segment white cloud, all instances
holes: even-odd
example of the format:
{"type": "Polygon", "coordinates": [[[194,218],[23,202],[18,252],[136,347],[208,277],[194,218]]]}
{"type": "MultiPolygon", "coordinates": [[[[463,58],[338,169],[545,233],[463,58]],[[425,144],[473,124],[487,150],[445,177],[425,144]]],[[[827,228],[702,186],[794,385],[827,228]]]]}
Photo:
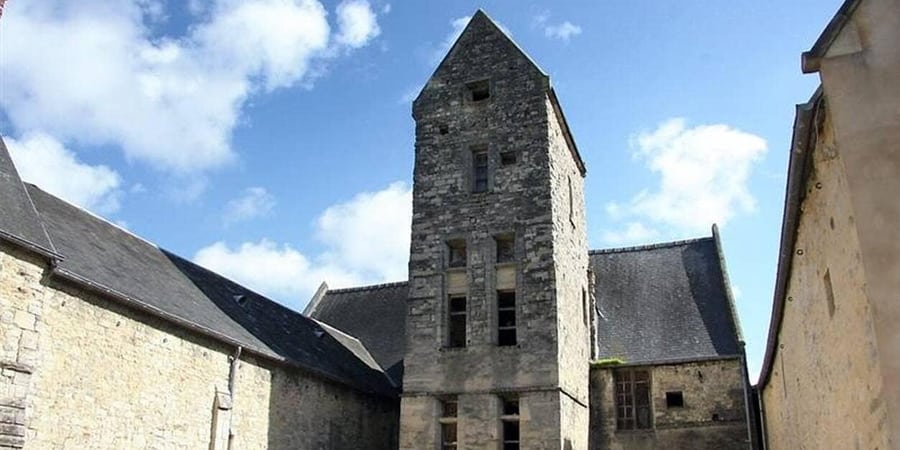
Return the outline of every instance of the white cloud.
{"type": "Polygon", "coordinates": [[[465,16],[452,20],[450,23],[452,30],[434,50],[431,55],[430,62],[432,64],[436,64],[440,62],[449,51],[461,34],[473,16],[465,16]]]}
{"type": "Polygon", "coordinates": [[[264,187],[251,187],[244,190],[239,197],[231,200],[226,205],[224,215],[225,224],[249,220],[268,215],[272,210],[276,204],[275,198],[264,187]]]}
{"type": "Polygon", "coordinates": [[[192,259],[197,263],[231,278],[272,297],[282,299],[291,306],[300,309],[322,281],[327,281],[331,288],[407,279],[407,267],[412,209],[411,189],[402,183],[395,183],[380,191],[360,193],[350,200],[327,208],[316,220],[315,238],[325,247],[323,251],[311,256],[305,255],[287,244],[279,244],[266,239],[255,242],[245,242],[233,248],[222,242],[217,242],[198,251],[192,259]]]}
{"type": "Polygon", "coordinates": [[[350,13],[338,14],[341,40],[333,37],[324,6],[316,0],[218,0],[206,7],[184,36],[159,36],[153,18],[163,16],[159,2],[110,2],[103,0],[66,1],[57,0],[41,2],[11,2],[4,18],[3,38],[0,42],[4,74],[0,81],[2,107],[20,132],[40,128],[63,142],[76,141],[91,144],[111,144],[121,147],[128,158],[148,162],[160,168],[184,173],[216,167],[234,160],[230,139],[248,97],[255,93],[310,82],[321,71],[314,68],[335,55],[334,49],[343,46],[360,47],[374,36],[377,25],[373,16],[365,16],[366,3],[354,2],[350,13]]]}
{"type": "Polygon", "coordinates": [[[649,170],[659,176],[659,186],[654,190],[643,190],[626,203],[612,203],[606,206],[608,215],[614,220],[628,218],[632,220],[648,221],[675,232],[707,232],[712,223],[724,225],[738,215],[755,212],[755,200],[749,190],[749,177],[755,165],[766,152],[767,146],[765,139],[723,124],[703,125],[688,128],[684,119],[675,118],[664,122],[656,130],[639,134],[631,139],[633,156],[644,162],[649,170]]]}
{"type": "Polygon", "coordinates": [[[386,3],[383,7],[382,10],[382,14],[389,14],[392,10],[392,6],[390,3],[386,3]]]}
{"type": "Polygon", "coordinates": [[[24,180],[37,185],[46,191],[77,205],[100,214],[114,213],[119,207],[119,198],[122,193],[119,188],[121,181],[119,174],[104,165],[92,166],[79,161],[75,154],[49,135],[42,133],[30,133],[19,139],[6,138],[7,146],[21,176],[24,180]]]}
{"type": "Polygon", "coordinates": [[[352,48],[357,48],[363,46],[370,40],[380,34],[380,29],[377,23],[376,17],[367,1],[363,0],[346,0],[338,5],[336,12],[339,26],[339,33],[337,36],[337,41],[352,48]]]}
{"type": "Polygon", "coordinates": [[[575,25],[568,21],[563,21],[565,22],[555,25],[546,25],[544,28],[545,37],[556,38],[568,42],[572,36],[580,35],[583,32],[580,26],[575,25]]]}
{"type": "Polygon", "coordinates": [[[660,234],[657,230],[650,228],[639,222],[631,222],[626,225],[624,229],[620,231],[610,230],[604,230],[601,239],[608,244],[617,245],[645,243],[657,238],[660,234]]]}

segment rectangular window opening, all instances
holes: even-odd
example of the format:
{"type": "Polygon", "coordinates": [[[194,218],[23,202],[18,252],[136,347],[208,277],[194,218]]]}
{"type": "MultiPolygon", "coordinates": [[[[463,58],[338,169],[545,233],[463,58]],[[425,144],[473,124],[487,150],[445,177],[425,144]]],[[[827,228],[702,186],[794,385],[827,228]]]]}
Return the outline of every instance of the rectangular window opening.
{"type": "Polygon", "coordinates": [[[516,309],[516,295],[515,291],[497,291],[497,298],[498,324],[498,346],[513,346],[517,344],[516,309]]]}
{"type": "Polygon", "coordinates": [[[518,450],[520,446],[519,411],[519,400],[515,397],[504,397],[502,400],[502,413],[501,417],[502,427],[502,436],[503,450],[518,450]]]}
{"type": "Polygon", "coordinates": [[[473,150],[473,192],[486,192],[488,189],[488,153],[486,149],[473,150]]]}
{"type": "Polygon", "coordinates": [[[511,165],[516,164],[517,160],[516,153],[512,151],[509,151],[500,153],[501,166],[507,166],[511,165]]]}
{"type": "Polygon", "coordinates": [[[457,240],[452,240],[447,243],[449,252],[448,263],[448,267],[465,267],[467,263],[466,241],[461,239],[457,240]]]}
{"type": "Polygon", "coordinates": [[[467,300],[465,296],[457,295],[451,295],[449,299],[449,320],[448,347],[466,347],[466,304],[467,300]]]}
{"type": "Polygon", "coordinates": [[[666,392],[666,404],[667,408],[677,408],[684,407],[684,400],[682,391],[673,391],[669,392],[666,392]]]}
{"type": "Polygon", "coordinates": [[[617,429],[622,430],[648,429],[652,428],[652,412],[650,402],[650,381],[649,372],[645,370],[619,370],[614,372],[615,388],[615,401],[617,425],[617,429]]]}
{"type": "Polygon", "coordinates": [[[489,80],[480,80],[482,81],[471,82],[466,85],[468,92],[469,100],[472,102],[480,102],[489,99],[491,95],[490,88],[490,84],[489,80]]]}
{"type": "Polygon", "coordinates": [[[439,421],[441,428],[441,450],[453,450],[457,449],[457,427],[458,401],[456,397],[449,397],[441,402],[442,413],[439,421]]]}
{"type": "Polygon", "coordinates": [[[515,259],[515,237],[511,234],[504,235],[495,236],[496,252],[496,263],[502,263],[513,262],[515,259]]]}

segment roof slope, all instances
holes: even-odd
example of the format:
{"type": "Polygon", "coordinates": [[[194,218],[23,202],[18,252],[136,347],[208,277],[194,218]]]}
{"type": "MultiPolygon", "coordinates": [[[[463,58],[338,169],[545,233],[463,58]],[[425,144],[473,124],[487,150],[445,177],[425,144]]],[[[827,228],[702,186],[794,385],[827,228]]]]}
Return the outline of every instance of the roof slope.
{"type": "Polygon", "coordinates": [[[595,276],[595,296],[601,316],[597,323],[597,341],[600,358],[619,357],[627,363],[645,363],[732,356],[740,355],[739,333],[716,238],[710,237],[648,246],[594,251],[590,252],[590,263],[595,276]]]}
{"type": "Polygon", "coordinates": [[[53,247],[22,182],[4,142],[0,138],[0,213],[0,234],[21,244],[29,244],[35,250],[45,253],[54,253],[53,247]]]}
{"type": "Polygon", "coordinates": [[[242,346],[250,351],[291,364],[367,392],[395,395],[395,389],[383,372],[373,369],[357,356],[359,349],[349,349],[317,323],[242,286],[166,251],[47,193],[29,184],[28,192],[58,251],[66,257],[54,270],[59,276],[91,285],[116,297],[130,300],[136,306],[242,346]]]}
{"type": "Polygon", "coordinates": [[[405,351],[405,337],[406,303],[408,295],[408,282],[394,283],[327,291],[310,312],[310,316],[334,327],[359,339],[372,354],[375,359],[388,373],[398,386],[402,380],[402,362],[405,351]]]}

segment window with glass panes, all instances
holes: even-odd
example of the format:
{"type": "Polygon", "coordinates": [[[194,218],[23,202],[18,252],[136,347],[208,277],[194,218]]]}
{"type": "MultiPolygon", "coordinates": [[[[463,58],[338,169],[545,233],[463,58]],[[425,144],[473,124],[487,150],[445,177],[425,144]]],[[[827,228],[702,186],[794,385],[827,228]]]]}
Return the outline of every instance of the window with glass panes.
{"type": "Polygon", "coordinates": [[[636,369],[623,369],[614,371],[615,391],[615,400],[617,428],[621,430],[648,429],[652,428],[652,411],[650,403],[650,376],[649,371],[636,369]]]}
{"type": "Polygon", "coordinates": [[[453,450],[457,449],[457,429],[458,399],[455,397],[447,397],[441,403],[441,416],[439,420],[441,431],[441,450],[453,450]]]}
{"type": "Polygon", "coordinates": [[[502,450],[519,450],[520,446],[519,411],[519,401],[517,397],[504,397],[502,400],[502,413],[500,417],[502,426],[502,450]]]}

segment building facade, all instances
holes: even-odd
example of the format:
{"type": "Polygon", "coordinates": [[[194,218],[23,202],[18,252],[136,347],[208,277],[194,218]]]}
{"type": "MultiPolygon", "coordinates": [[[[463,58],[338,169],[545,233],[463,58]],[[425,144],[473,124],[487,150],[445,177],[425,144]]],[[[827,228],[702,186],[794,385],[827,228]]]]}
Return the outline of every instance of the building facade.
{"type": "Polygon", "coordinates": [[[803,72],[820,74],[821,86],[808,103],[798,106],[795,120],[773,312],[765,360],[757,388],[768,449],[858,448],[897,448],[900,444],[900,308],[896,298],[900,283],[900,206],[895,198],[900,189],[900,65],[900,2],[893,0],[847,0],[811,49],[803,55],[803,72]]]}

